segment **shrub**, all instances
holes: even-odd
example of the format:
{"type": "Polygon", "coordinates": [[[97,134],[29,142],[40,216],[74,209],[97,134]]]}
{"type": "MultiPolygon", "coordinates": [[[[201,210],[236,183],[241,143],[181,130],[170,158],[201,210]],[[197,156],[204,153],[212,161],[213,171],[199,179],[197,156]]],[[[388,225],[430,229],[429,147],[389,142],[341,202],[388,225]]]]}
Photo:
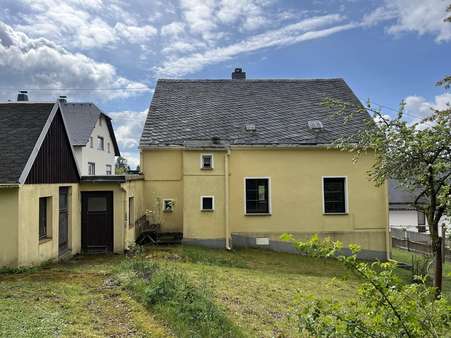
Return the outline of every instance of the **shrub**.
{"type": "Polygon", "coordinates": [[[416,283],[406,285],[395,272],[396,262],[363,262],[358,260],[356,256],[360,249],[357,245],[349,245],[352,255],[347,257],[339,254],[342,248],[342,244],[329,239],[321,240],[316,236],[305,242],[296,241],[293,236],[285,234],[282,239],[292,242],[297,249],[310,256],[337,259],[364,281],[359,288],[357,298],[344,303],[340,303],[334,300],[326,300],[313,297],[300,295],[298,299],[299,309],[297,313],[300,331],[318,337],[442,337],[449,336],[451,327],[451,307],[445,298],[434,299],[435,289],[426,285],[426,278],[422,276],[415,276],[416,283]]]}

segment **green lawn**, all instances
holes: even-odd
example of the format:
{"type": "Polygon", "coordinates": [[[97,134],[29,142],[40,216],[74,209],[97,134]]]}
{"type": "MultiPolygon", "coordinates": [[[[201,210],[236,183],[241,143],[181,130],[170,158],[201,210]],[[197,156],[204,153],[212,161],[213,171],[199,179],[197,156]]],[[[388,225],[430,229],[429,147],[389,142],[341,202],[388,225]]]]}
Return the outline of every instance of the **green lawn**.
{"type": "MultiPolygon", "coordinates": [[[[420,254],[396,248],[392,248],[392,259],[409,264],[412,264],[412,257],[416,258],[421,256],[420,254]]],[[[443,270],[443,293],[448,297],[446,298],[451,299],[451,262],[447,261],[444,265],[443,270]]],[[[400,273],[407,278],[410,276],[410,272],[403,269],[399,269],[400,273]]]]}
{"type": "MultiPolygon", "coordinates": [[[[16,274],[0,274],[0,336],[7,337],[81,336],[86,337],[117,336],[149,337],[188,336],[162,313],[147,305],[120,281],[124,273],[121,267],[126,259],[121,256],[89,257],[76,258],[66,263],[52,265],[33,271],[16,274]]],[[[336,262],[320,260],[295,255],[258,250],[238,250],[231,252],[184,246],[147,248],[144,260],[151,262],[158,262],[176,271],[182,271],[193,285],[210,290],[214,308],[225,314],[227,321],[233,324],[235,332],[243,336],[271,337],[278,336],[296,336],[297,332],[292,314],[294,298],[310,294],[341,299],[353,296],[358,282],[336,262]]]]}

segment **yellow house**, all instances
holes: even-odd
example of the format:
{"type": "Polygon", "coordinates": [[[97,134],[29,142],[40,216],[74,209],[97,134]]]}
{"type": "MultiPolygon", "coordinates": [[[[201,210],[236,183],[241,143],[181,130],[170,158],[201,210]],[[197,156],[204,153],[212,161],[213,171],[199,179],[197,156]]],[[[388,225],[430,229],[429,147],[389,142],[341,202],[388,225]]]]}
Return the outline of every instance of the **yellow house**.
{"type": "Polygon", "coordinates": [[[144,214],[142,202],[142,180],[127,180],[122,176],[81,176],[68,135],[64,116],[61,112],[61,103],[10,102],[0,104],[0,154],[3,161],[0,165],[0,267],[5,266],[15,267],[39,264],[46,261],[66,258],[81,252],[110,252],[121,253],[134,238],[134,225],[136,220],[144,214]]]}
{"type": "Polygon", "coordinates": [[[342,241],[346,244],[357,243],[363,247],[362,257],[387,259],[389,252],[387,186],[377,187],[369,181],[367,172],[374,159],[372,154],[365,154],[357,164],[352,161],[352,154],[336,150],[332,144],[340,138],[350,136],[368,126],[371,117],[365,113],[356,114],[348,121],[334,114],[322,103],[327,98],[333,98],[360,105],[352,91],[342,79],[294,80],[247,80],[241,69],[236,69],[231,80],[159,80],[157,84],[140,142],[141,169],[144,175],[143,200],[144,208],[151,210],[154,216],[153,222],[161,224],[161,231],[183,233],[183,242],[225,248],[242,246],[263,247],[286,251],[292,250],[290,245],[279,240],[281,233],[289,232],[302,239],[316,233],[342,241]]]}

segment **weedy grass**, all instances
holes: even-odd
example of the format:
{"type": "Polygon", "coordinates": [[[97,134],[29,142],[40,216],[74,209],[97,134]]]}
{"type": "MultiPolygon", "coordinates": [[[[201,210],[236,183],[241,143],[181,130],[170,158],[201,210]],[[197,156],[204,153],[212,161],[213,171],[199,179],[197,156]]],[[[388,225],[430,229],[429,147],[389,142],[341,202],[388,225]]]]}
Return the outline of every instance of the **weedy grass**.
{"type": "Polygon", "coordinates": [[[112,336],[155,337],[177,336],[182,337],[299,337],[293,304],[294,300],[309,294],[322,297],[346,300],[354,296],[359,281],[351,275],[337,262],[310,258],[304,256],[253,249],[227,251],[180,245],[176,246],[146,248],[139,259],[132,259],[121,256],[86,256],[46,267],[0,275],[0,336],[15,337],[81,336],[86,337],[112,336]]]}

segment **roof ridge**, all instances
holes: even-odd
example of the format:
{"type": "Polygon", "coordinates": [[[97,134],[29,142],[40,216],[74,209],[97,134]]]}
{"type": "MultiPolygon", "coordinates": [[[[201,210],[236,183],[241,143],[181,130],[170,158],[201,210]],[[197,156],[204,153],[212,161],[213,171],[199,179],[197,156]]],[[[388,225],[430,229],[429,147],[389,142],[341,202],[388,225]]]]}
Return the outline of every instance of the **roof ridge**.
{"type": "Polygon", "coordinates": [[[193,82],[235,82],[239,83],[256,82],[308,82],[319,81],[323,82],[332,81],[344,81],[344,78],[308,78],[304,79],[298,78],[282,78],[280,79],[247,79],[243,80],[225,79],[158,79],[158,82],[184,82],[188,83],[193,82]]]}

